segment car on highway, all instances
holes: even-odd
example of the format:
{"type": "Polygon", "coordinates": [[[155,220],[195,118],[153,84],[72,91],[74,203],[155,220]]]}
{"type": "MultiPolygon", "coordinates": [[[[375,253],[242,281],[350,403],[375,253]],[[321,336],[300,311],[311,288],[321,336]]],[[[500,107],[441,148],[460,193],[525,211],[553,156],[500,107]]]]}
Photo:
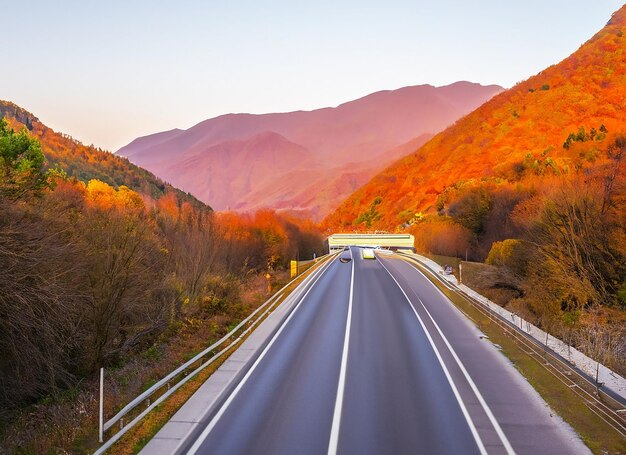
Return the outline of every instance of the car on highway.
{"type": "Polygon", "coordinates": [[[347,263],[351,261],[352,259],[349,246],[344,246],[343,251],[340,256],[338,260],[342,263],[347,263]],[[347,254],[344,252],[348,252],[347,254]]]}
{"type": "Polygon", "coordinates": [[[363,249],[362,250],[362,255],[363,259],[376,259],[375,252],[373,248],[365,248],[363,249]]]}

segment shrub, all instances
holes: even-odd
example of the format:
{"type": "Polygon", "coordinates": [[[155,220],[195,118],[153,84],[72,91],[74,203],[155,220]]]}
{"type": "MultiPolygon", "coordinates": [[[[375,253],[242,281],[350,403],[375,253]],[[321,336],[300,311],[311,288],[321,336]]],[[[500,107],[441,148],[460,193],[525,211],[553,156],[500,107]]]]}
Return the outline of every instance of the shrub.
{"type": "Polygon", "coordinates": [[[448,213],[455,221],[467,229],[476,234],[482,233],[484,229],[484,223],[489,213],[491,206],[491,194],[484,188],[471,188],[456,201],[449,206],[448,213]]]}
{"type": "Polygon", "coordinates": [[[506,240],[493,242],[491,249],[485,261],[487,264],[502,267],[506,267],[518,275],[523,275],[527,267],[528,258],[527,245],[525,245],[523,241],[518,239],[504,239],[506,240]]]}
{"type": "Polygon", "coordinates": [[[427,253],[449,256],[461,256],[465,255],[466,250],[470,247],[472,235],[466,228],[453,222],[450,219],[444,218],[442,219],[425,221],[414,225],[410,232],[415,236],[415,246],[416,250],[427,253]]]}

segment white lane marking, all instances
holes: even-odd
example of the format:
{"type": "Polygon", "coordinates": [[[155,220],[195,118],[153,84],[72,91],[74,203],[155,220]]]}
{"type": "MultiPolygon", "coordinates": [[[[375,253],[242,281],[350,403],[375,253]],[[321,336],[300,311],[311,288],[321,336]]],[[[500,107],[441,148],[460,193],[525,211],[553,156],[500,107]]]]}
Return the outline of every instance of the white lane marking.
{"type": "Polygon", "coordinates": [[[328,455],[335,455],[337,451],[342,410],[345,387],[347,366],[350,334],[353,299],[354,281],[354,256],[352,252],[352,248],[350,248],[350,252],[352,259],[352,264],[350,290],[347,319],[345,333],[338,387],[336,398],[328,450],[328,455]]]}
{"type": "Polygon", "coordinates": [[[296,306],[291,312],[280,328],[272,338],[261,354],[234,390],[197,439],[187,453],[187,455],[192,455],[197,453],[203,443],[236,396],[265,356],[271,347],[282,332],[301,304],[317,282],[323,275],[330,266],[338,257],[329,262],[312,283],[310,287],[300,300],[296,306]]]}
{"type": "Polygon", "coordinates": [[[424,309],[446,345],[458,365],[484,410],[509,455],[514,455],[515,452],[506,436],[489,407],[460,359],[456,353],[429,311],[419,296],[415,295],[424,309]]]}
{"type": "Polygon", "coordinates": [[[464,417],[474,438],[479,450],[482,455],[487,455],[487,452],[473,422],[463,402],[459,392],[455,385],[449,372],[432,338],[423,321],[415,309],[406,293],[396,279],[382,262],[379,259],[379,262],[391,277],[399,288],[406,299],[418,320],[437,358],[452,389],[456,399],[462,411],[464,417]]]}

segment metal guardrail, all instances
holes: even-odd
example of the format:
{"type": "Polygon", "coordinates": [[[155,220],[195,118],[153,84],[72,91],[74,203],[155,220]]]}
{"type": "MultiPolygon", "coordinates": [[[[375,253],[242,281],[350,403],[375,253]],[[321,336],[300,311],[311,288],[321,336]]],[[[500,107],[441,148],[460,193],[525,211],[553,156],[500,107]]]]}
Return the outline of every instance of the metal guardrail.
{"type": "MultiPolygon", "coordinates": [[[[93,453],[97,455],[104,453],[128,431],[148,414],[152,410],[164,401],[177,390],[200,372],[227,352],[241,340],[260,321],[271,311],[273,305],[283,297],[285,290],[296,281],[297,277],[284,286],[269,299],[256,309],[229,332],[217,341],[171,372],[145,391],[132,400],[110,419],[104,423],[103,430],[106,431],[112,428],[116,423],[121,422],[121,429],[93,453]],[[236,334],[244,325],[249,323],[260,311],[264,311],[260,316],[250,323],[251,324],[225,347],[204,362],[174,385],[170,387],[169,383],[177,376],[186,371],[194,364],[199,361],[236,334]],[[123,418],[131,411],[143,403],[147,403],[147,408],[125,425],[123,425],[123,418]],[[149,398],[167,385],[168,390],[151,403],[149,398]]],[[[317,263],[324,263],[323,256],[318,259],[317,263]]]]}
{"type": "Polygon", "coordinates": [[[254,317],[257,313],[280,297],[283,294],[279,291],[267,301],[253,312],[228,333],[223,337],[171,372],[125,406],[114,416],[103,425],[106,432],[110,428],[130,411],[147,399],[159,389],[165,385],[178,375],[219,346],[234,335],[239,329],[254,317]]]}
{"type": "Polygon", "coordinates": [[[103,453],[108,449],[151,411],[204,369],[215,361],[237,344],[256,324],[266,314],[271,310],[271,306],[263,312],[260,318],[257,319],[234,340],[221,350],[170,388],[162,395],[153,402],[130,422],[103,444],[93,455],[98,455],[103,453]]]}
{"type": "Polygon", "coordinates": [[[533,358],[559,381],[571,389],[591,411],[622,436],[626,438],[626,418],[621,413],[622,401],[599,389],[587,375],[571,365],[557,353],[537,340],[531,337],[516,325],[492,310],[488,306],[464,292],[458,287],[453,285],[414,257],[406,255],[415,261],[420,263],[425,270],[434,278],[449,290],[456,293],[468,302],[481,313],[497,325],[529,355],[533,358]]]}

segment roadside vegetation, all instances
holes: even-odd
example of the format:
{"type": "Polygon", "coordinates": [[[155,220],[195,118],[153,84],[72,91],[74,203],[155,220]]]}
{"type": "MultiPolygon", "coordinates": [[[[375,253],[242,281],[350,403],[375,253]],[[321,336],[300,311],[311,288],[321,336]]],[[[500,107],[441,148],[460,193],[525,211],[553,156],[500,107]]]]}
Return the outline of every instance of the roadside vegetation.
{"type": "Polygon", "coordinates": [[[34,453],[69,451],[84,434],[86,422],[95,429],[94,377],[101,366],[112,372],[112,404],[132,396],[170,365],[177,365],[201,346],[225,333],[226,329],[264,300],[265,292],[283,278],[289,259],[323,253],[322,240],[314,225],[263,211],[253,215],[215,214],[211,209],[178,191],[166,190],[158,198],[94,179],[84,182],[66,175],[62,169],[49,169],[39,141],[24,130],[16,133],[4,119],[0,119],[0,348],[0,451],[34,453]]]}
{"type": "MultiPolygon", "coordinates": [[[[219,367],[245,340],[251,333],[250,331],[247,335],[243,336],[239,342],[231,347],[226,354],[207,367],[163,403],[157,407],[137,425],[112,446],[111,451],[117,454],[126,455],[138,453],[181,407],[219,367]]],[[[272,310],[278,307],[303,280],[314,269],[324,262],[318,262],[310,267],[295,278],[286,287],[282,293],[270,306],[272,310]]],[[[278,291],[284,282],[282,281],[276,285],[274,290],[278,291]]],[[[258,318],[259,324],[270,315],[258,318]]]]}
{"type": "Polygon", "coordinates": [[[323,223],[329,231],[382,230],[413,233],[418,252],[462,258],[491,265],[478,270],[492,285],[481,285],[497,302],[623,375],[626,375],[626,130],[623,109],[626,92],[626,61],[623,56],[626,27],[626,7],[614,13],[607,25],[569,57],[496,96],[436,136],[419,149],[385,169],[340,205],[323,223]]]}
{"type": "MultiPolygon", "coordinates": [[[[600,149],[596,142],[596,163],[568,176],[556,175],[530,186],[511,186],[483,180],[466,182],[448,190],[440,199],[439,211],[412,226],[418,250],[427,253],[468,258],[485,263],[464,263],[464,282],[493,300],[621,374],[626,374],[626,218],[626,137],[614,134],[600,149]]],[[[585,146],[580,140],[576,145],[585,146]]]]}
{"type": "MultiPolygon", "coordinates": [[[[506,323],[498,323],[497,319],[480,310],[466,297],[445,287],[427,271],[418,265],[429,279],[464,313],[513,364],[518,371],[523,375],[553,410],[574,429],[593,453],[599,455],[624,453],[626,443],[621,435],[610,427],[594,407],[593,403],[586,404],[587,399],[581,398],[579,390],[586,390],[593,394],[593,387],[581,380],[564,372],[558,362],[546,356],[542,349],[534,347],[532,343],[524,342],[523,337],[517,336],[514,328],[508,328],[506,323]]],[[[471,281],[480,277],[482,271],[470,268],[470,272],[466,277],[471,281]]],[[[438,256],[435,260],[450,263],[449,258],[438,256]]],[[[473,263],[463,262],[463,268],[473,263]]]]}

